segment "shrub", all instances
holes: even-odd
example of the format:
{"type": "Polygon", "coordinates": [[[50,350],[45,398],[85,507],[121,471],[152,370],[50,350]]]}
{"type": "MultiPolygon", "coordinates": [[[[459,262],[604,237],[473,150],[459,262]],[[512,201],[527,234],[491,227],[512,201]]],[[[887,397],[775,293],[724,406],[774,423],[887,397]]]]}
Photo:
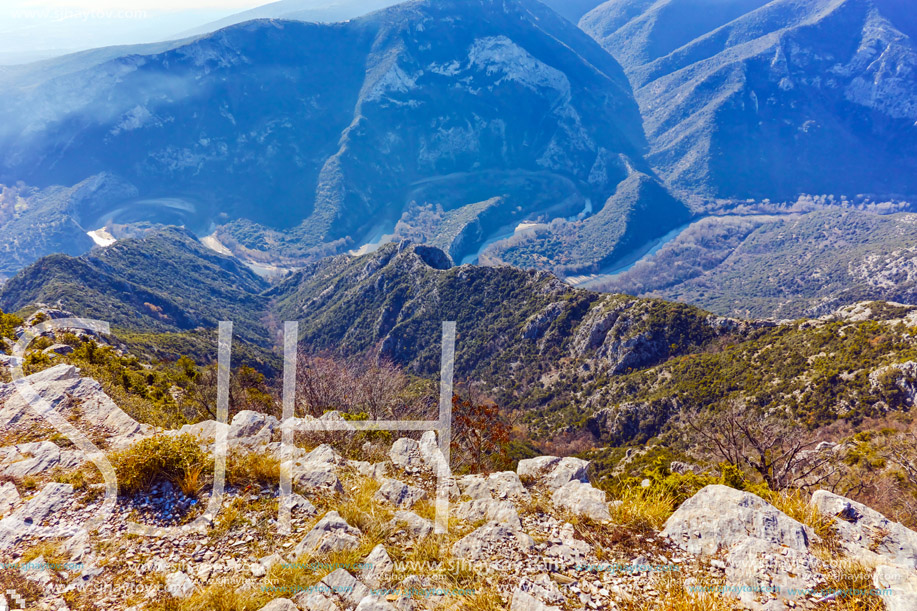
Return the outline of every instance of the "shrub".
{"type": "Polygon", "coordinates": [[[212,468],[209,458],[201,448],[197,438],[189,434],[174,436],[164,434],[140,440],[124,450],[111,454],[110,459],[116,471],[120,491],[128,495],[149,490],[154,484],[164,481],[170,481],[180,487],[191,482],[195,477],[200,478],[204,471],[212,468]]]}

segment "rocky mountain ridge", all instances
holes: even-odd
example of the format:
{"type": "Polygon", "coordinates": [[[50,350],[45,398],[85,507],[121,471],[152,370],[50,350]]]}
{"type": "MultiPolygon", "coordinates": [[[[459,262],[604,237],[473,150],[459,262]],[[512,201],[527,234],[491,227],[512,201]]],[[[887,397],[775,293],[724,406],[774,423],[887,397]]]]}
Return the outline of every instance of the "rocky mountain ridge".
{"type": "MultiPolygon", "coordinates": [[[[727,609],[831,608],[840,596],[873,604],[878,596],[889,611],[909,610],[917,600],[917,534],[858,503],[825,491],[816,491],[810,502],[813,513],[834,526],[817,534],[811,520],[802,524],[754,494],[719,485],[707,486],[682,503],[657,531],[642,532],[637,544],[621,544],[628,499],[611,501],[589,482],[590,463],[579,459],[546,456],[520,461],[515,471],[447,478],[442,483],[452,501],[448,534],[433,534],[430,500],[436,495],[435,476],[442,462],[433,431],[418,440],[403,437],[389,447],[363,447],[366,460],[345,458],[330,445],[293,450],[292,534],[274,534],[280,491],[267,480],[256,486],[230,486],[222,502],[224,514],[249,516],[229,531],[219,513],[201,533],[186,527],[165,538],[126,536],[128,519],[159,527],[187,524],[208,498],[207,488],[189,497],[167,480],[154,484],[146,495],[121,494],[116,507],[97,533],[80,528],[80,523],[100,510],[99,484],[75,485],[47,481],[53,467],[79,468],[79,458],[66,463],[37,462],[22,443],[2,448],[0,463],[8,479],[0,488],[0,557],[6,566],[27,567],[4,577],[6,585],[33,608],[60,611],[93,603],[119,609],[195,608],[216,602],[228,588],[251,609],[410,610],[459,606],[473,597],[492,596],[492,603],[519,610],[620,609],[671,604],[680,599],[727,609]],[[431,539],[440,543],[431,556],[412,554],[431,539]],[[465,566],[463,584],[450,579],[450,567],[465,566]],[[27,474],[33,483],[24,489],[22,476],[27,474]],[[48,532],[64,538],[49,541],[48,532]]],[[[270,416],[249,411],[237,413],[229,425],[207,421],[175,431],[157,431],[133,423],[112,439],[112,448],[129,448],[146,440],[188,435],[210,453],[213,441],[226,434],[230,451],[257,456],[277,455],[280,423],[270,416]]],[[[61,364],[27,379],[61,413],[68,409],[68,389],[75,383],[90,391],[79,395],[84,404],[111,404],[111,399],[69,367],[61,364]]],[[[15,419],[25,410],[2,385],[0,416],[15,423],[3,432],[6,443],[31,426],[15,419]]],[[[321,420],[340,420],[340,414],[329,412],[321,420]]]]}

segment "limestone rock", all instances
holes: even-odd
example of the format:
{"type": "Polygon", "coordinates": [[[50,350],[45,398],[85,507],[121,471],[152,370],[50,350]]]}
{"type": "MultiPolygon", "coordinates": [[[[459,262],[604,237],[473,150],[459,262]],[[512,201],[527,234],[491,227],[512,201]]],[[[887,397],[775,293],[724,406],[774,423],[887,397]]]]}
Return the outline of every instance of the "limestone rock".
{"type": "Polygon", "coordinates": [[[497,501],[489,498],[468,501],[460,504],[456,509],[454,515],[458,518],[472,523],[484,520],[502,523],[517,529],[521,528],[521,522],[517,511],[510,501],[497,501]]]}
{"type": "Polygon", "coordinates": [[[424,462],[421,456],[419,443],[413,439],[405,438],[399,438],[392,446],[389,452],[390,461],[396,466],[409,472],[415,472],[420,470],[423,466],[424,462]]]}
{"type": "Polygon", "coordinates": [[[524,533],[499,522],[489,522],[468,534],[453,545],[452,551],[454,556],[474,561],[480,560],[486,557],[488,551],[498,547],[511,547],[521,551],[528,551],[535,545],[531,537],[524,533]]]}
{"type": "Polygon", "coordinates": [[[569,511],[577,515],[583,516],[598,521],[610,520],[611,518],[606,500],[605,492],[597,489],[589,484],[574,480],[555,490],[552,496],[552,501],[555,507],[569,511]]]}
{"type": "Polygon", "coordinates": [[[374,495],[374,499],[378,501],[386,501],[398,507],[406,508],[410,508],[420,500],[426,497],[426,492],[418,488],[403,483],[397,480],[391,479],[386,479],[374,495]]]}
{"type": "Polygon", "coordinates": [[[317,553],[321,554],[355,548],[359,545],[359,539],[362,535],[361,531],[347,524],[336,511],[331,511],[324,516],[295,548],[294,553],[297,557],[307,553],[317,553]]]}
{"type": "Polygon", "coordinates": [[[510,611],[561,611],[561,607],[552,605],[548,605],[520,588],[516,588],[512,596],[512,601],[510,607],[510,611]]]}
{"type": "MultiPolygon", "coordinates": [[[[822,576],[820,561],[808,551],[811,535],[805,526],[781,512],[758,496],[721,485],[709,485],[684,502],[666,522],[662,534],[690,553],[711,556],[721,552],[725,560],[727,581],[739,584],[750,584],[765,575],[770,576],[772,585],[785,589],[814,587],[822,576]]],[[[742,599],[748,606],[755,606],[753,593],[743,593],[742,599]]]]}
{"type": "Polygon", "coordinates": [[[912,611],[917,608],[917,574],[913,570],[887,565],[881,565],[876,568],[873,579],[874,586],[880,590],[890,589],[891,593],[881,595],[885,605],[886,611],[912,611]]]}
{"type": "Polygon", "coordinates": [[[356,608],[356,611],[397,611],[397,608],[390,604],[386,601],[377,597],[372,596],[368,596],[361,600],[359,604],[356,608]]]}
{"type": "Polygon", "coordinates": [[[42,521],[54,512],[59,512],[70,499],[73,491],[71,484],[49,483],[44,486],[38,494],[9,516],[0,521],[0,549],[4,549],[14,544],[22,538],[29,535],[42,521]]]}
{"type": "Polygon", "coordinates": [[[182,599],[190,597],[193,593],[195,588],[195,583],[183,572],[179,571],[170,574],[166,576],[165,590],[171,597],[182,599]]]}
{"type": "Polygon", "coordinates": [[[812,495],[811,504],[823,514],[836,518],[835,528],[842,545],[849,554],[871,564],[882,562],[893,564],[912,570],[917,569],[917,533],[899,523],[893,522],[878,512],[862,504],[824,490],[818,490],[812,495]]]}
{"type": "Polygon", "coordinates": [[[269,441],[271,434],[278,426],[278,422],[276,418],[265,414],[249,410],[242,410],[234,416],[230,425],[228,437],[232,439],[239,438],[258,437],[262,437],[269,441]]]}
{"type": "Polygon", "coordinates": [[[403,525],[406,529],[408,534],[413,538],[425,538],[433,532],[434,526],[432,522],[423,518],[412,512],[408,511],[397,511],[392,519],[388,524],[388,528],[397,528],[403,525]]]}
{"type": "Polygon", "coordinates": [[[16,487],[12,482],[5,482],[0,487],[0,518],[6,517],[11,512],[13,508],[20,500],[20,496],[16,487]]]}
{"type": "Polygon", "coordinates": [[[531,479],[552,491],[557,489],[571,481],[577,480],[584,482],[588,481],[587,475],[588,461],[572,457],[561,458],[552,456],[543,456],[520,461],[517,468],[517,474],[522,478],[531,479]]]}
{"type": "Polygon", "coordinates": [[[379,543],[370,553],[363,562],[364,567],[359,578],[371,588],[378,588],[391,579],[394,571],[394,564],[383,545],[379,543]]]}

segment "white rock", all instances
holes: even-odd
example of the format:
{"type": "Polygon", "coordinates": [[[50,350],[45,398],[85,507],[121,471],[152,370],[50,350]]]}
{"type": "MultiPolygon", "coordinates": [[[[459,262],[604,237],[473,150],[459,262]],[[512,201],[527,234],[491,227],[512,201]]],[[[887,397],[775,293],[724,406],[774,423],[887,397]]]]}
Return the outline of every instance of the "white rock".
{"type": "Polygon", "coordinates": [[[356,548],[359,544],[359,540],[362,535],[362,532],[346,523],[335,510],[325,515],[295,548],[294,553],[297,557],[308,553],[313,554],[317,553],[322,554],[356,548]]]}
{"type": "Polygon", "coordinates": [[[53,513],[58,512],[65,506],[72,496],[73,489],[70,484],[50,483],[44,486],[40,492],[12,514],[0,521],[0,551],[14,544],[34,530],[46,518],[53,513]]]}
{"type": "Polygon", "coordinates": [[[392,446],[389,452],[390,459],[394,465],[407,471],[415,471],[419,470],[423,467],[424,462],[420,454],[419,443],[413,439],[405,438],[399,438],[392,446]]]}
{"type": "Polygon", "coordinates": [[[373,498],[378,501],[386,501],[398,507],[407,508],[411,507],[426,496],[426,492],[421,489],[405,484],[397,480],[391,479],[385,479],[373,498]]]}
{"type": "Polygon", "coordinates": [[[356,611],[398,611],[398,609],[384,600],[373,596],[365,596],[356,607],[356,611]]]}
{"type": "Polygon", "coordinates": [[[862,504],[824,490],[818,490],[812,495],[811,504],[823,514],[835,518],[835,529],[842,545],[848,554],[861,559],[868,564],[887,563],[896,565],[912,570],[917,569],[917,533],[899,523],[893,522],[878,512],[862,504]]]}
{"type": "Polygon", "coordinates": [[[555,490],[552,496],[552,502],[557,508],[569,511],[577,515],[584,516],[597,521],[603,521],[611,519],[604,491],[598,490],[589,484],[574,480],[555,490]]]}
{"type": "Polygon", "coordinates": [[[467,522],[477,522],[483,520],[499,522],[517,529],[521,528],[521,522],[517,511],[510,501],[498,501],[491,499],[477,499],[462,503],[456,508],[454,516],[467,522]]]}
{"type": "Polygon", "coordinates": [[[20,496],[16,487],[12,482],[5,482],[0,487],[0,518],[6,517],[11,512],[13,508],[20,500],[20,496]]]}
{"type": "Polygon", "coordinates": [[[43,441],[12,446],[18,454],[4,471],[6,475],[17,478],[43,473],[59,465],[61,452],[57,445],[49,441],[43,441]]]}
{"type": "Polygon", "coordinates": [[[531,497],[523,485],[517,473],[512,471],[504,471],[490,474],[487,479],[492,495],[497,499],[510,498],[521,500],[527,500],[531,497]]]}
{"type": "Polygon", "coordinates": [[[193,593],[195,588],[195,583],[183,572],[179,571],[170,574],[166,576],[165,585],[166,592],[174,598],[178,598],[182,599],[190,597],[193,593]]]}
{"type": "Polygon", "coordinates": [[[289,599],[281,598],[272,601],[260,609],[259,611],[299,611],[298,607],[289,599]]]}
{"type": "Polygon", "coordinates": [[[397,511],[392,519],[388,524],[388,528],[397,528],[403,525],[406,529],[409,535],[414,538],[425,538],[433,532],[434,526],[432,522],[423,518],[412,512],[408,511],[397,511]]]}
{"type": "Polygon", "coordinates": [[[508,547],[527,553],[534,547],[534,542],[530,536],[509,526],[496,522],[489,522],[468,534],[453,545],[452,551],[454,556],[474,561],[483,559],[489,550],[508,547]]]}
{"type": "Polygon", "coordinates": [[[394,571],[394,564],[383,545],[379,543],[363,561],[364,566],[361,573],[360,578],[363,582],[373,588],[378,588],[391,579],[394,571]]]}
{"type": "Polygon", "coordinates": [[[244,438],[257,436],[266,429],[268,441],[272,431],[277,427],[278,421],[271,416],[261,413],[249,410],[242,410],[235,415],[231,422],[228,434],[229,438],[244,438]]]}
{"type": "Polygon", "coordinates": [[[572,457],[561,458],[552,456],[543,456],[520,461],[517,468],[517,474],[522,478],[529,478],[553,491],[572,481],[576,480],[584,482],[588,482],[587,471],[590,462],[572,457]]]}
{"type": "Polygon", "coordinates": [[[876,568],[873,579],[874,586],[880,590],[891,589],[890,594],[880,594],[885,604],[886,611],[914,611],[917,607],[917,574],[913,570],[887,565],[881,565],[876,568]]]}
{"type": "MultiPolygon", "coordinates": [[[[731,583],[750,584],[766,576],[770,576],[771,584],[782,589],[814,587],[823,576],[822,563],[808,551],[811,535],[805,526],[781,512],[758,496],[721,485],[709,485],[684,502],[667,521],[662,534],[690,553],[711,556],[721,552],[726,563],[726,578],[731,583]]],[[[755,607],[753,593],[743,593],[740,597],[747,605],[755,607]]]]}
{"type": "Polygon", "coordinates": [[[557,606],[551,606],[546,604],[520,588],[516,588],[512,596],[512,601],[510,607],[510,611],[561,611],[561,607],[557,606]]]}

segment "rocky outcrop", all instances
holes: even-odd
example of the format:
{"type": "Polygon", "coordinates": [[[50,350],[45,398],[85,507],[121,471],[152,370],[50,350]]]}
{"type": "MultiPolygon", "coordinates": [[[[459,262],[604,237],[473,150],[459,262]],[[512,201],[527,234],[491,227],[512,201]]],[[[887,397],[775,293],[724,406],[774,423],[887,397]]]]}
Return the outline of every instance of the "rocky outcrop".
{"type": "Polygon", "coordinates": [[[834,527],[841,544],[850,556],[861,559],[867,565],[882,563],[895,565],[908,570],[917,570],[917,533],[900,524],[890,520],[878,512],[862,504],[824,490],[818,490],[812,495],[811,504],[823,514],[835,518],[834,527]]]}
{"type": "Polygon", "coordinates": [[[294,549],[294,553],[297,557],[306,554],[325,554],[354,548],[358,546],[362,534],[359,529],[352,527],[334,510],[326,514],[294,549]]]}
{"type": "MultiPolygon", "coordinates": [[[[763,584],[786,591],[792,588],[814,588],[823,577],[823,564],[810,551],[812,536],[808,528],[780,511],[756,495],[721,485],[711,485],[704,488],[683,503],[666,522],[662,535],[689,553],[709,557],[723,558],[727,578],[731,584],[757,586],[763,584]]],[[[754,592],[742,592],[740,596],[747,605],[759,608],[754,592]]]]}
{"type": "Polygon", "coordinates": [[[588,481],[587,475],[588,461],[571,457],[562,458],[551,456],[543,456],[520,461],[517,468],[517,474],[523,480],[529,479],[553,491],[572,481],[588,481]]]}

